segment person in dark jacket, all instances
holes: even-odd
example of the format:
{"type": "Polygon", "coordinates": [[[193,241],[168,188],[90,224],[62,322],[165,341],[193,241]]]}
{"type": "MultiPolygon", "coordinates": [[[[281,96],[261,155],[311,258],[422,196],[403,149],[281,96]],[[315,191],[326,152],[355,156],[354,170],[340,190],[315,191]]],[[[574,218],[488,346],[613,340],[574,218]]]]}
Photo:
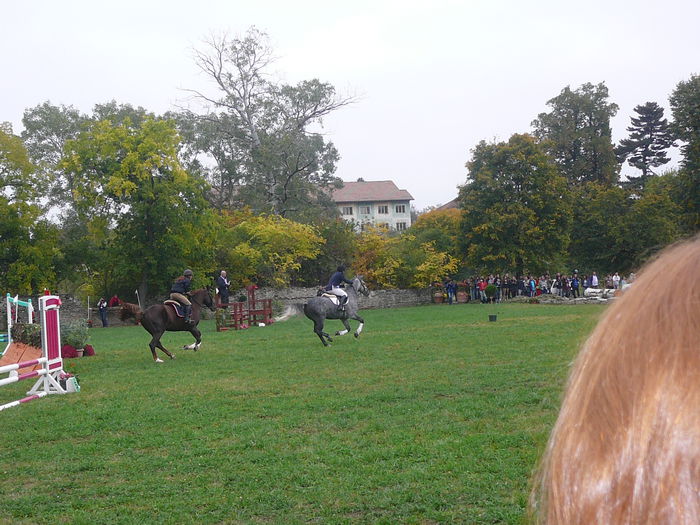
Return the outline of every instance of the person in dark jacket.
{"type": "Polygon", "coordinates": [[[220,303],[225,309],[229,302],[229,292],[230,282],[227,278],[227,272],[224,270],[222,270],[219,277],[216,280],[216,284],[219,294],[220,299],[220,303]]]}
{"type": "Polygon", "coordinates": [[[107,301],[102,297],[98,300],[97,306],[103,327],[108,327],[107,312],[107,301]]]}
{"type": "Polygon", "coordinates": [[[325,289],[328,292],[338,297],[339,301],[338,310],[344,310],[347,299],[347,294],[341,286],[344,282],[352,285],[352,281],[347,279],[344,275],[345,267],[342,265],[337,267],[336,273],[333,273],[325,289]]]}
{"type": "Polygon", "coordinates": [[[189,293],[193,276],[192,270],[188,269],[183,272],[183,275],[177,278],[172,285],[170,293],[170,299],[178,301],[183,307],[185,317],[185,321],[188,325],[192,323],[191,316],[191,309],[192,311],[191,303],[187,296],[189,293]]]}

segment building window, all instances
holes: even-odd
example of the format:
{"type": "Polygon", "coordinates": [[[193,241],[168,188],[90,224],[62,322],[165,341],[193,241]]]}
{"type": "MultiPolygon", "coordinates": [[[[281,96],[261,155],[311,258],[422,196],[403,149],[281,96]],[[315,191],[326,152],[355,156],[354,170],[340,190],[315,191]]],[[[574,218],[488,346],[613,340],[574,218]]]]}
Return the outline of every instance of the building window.
{"type": "Polygon", "coordinates": [[[388,205],[381,205],[379,206],[378,207],[378,214],[388,214],[388,205]]]}
{"type": "Polygon", "coordinates": [[[397,222],[396,225],[396,230],[398,231],[402,231],[406,230],[406,222],[397,222]]]}
{"type": "Polygon", "coordinates": [[[342,215],[353,215],[353,208],[350,206],[344,206],[346,207],[342,207],[342,215]]]}
{"type": "Polygon", "coordinates": [[[396,213],[399,214],[404,214],[406,211],[405,205],[401,204],[403,205],[396,205],[395,210],[396,213]]]}
{"type": "Polygon", "coordinates": [[[370,213],[370,206],[360,206],[360,214],[369,215],[370,213]]]}

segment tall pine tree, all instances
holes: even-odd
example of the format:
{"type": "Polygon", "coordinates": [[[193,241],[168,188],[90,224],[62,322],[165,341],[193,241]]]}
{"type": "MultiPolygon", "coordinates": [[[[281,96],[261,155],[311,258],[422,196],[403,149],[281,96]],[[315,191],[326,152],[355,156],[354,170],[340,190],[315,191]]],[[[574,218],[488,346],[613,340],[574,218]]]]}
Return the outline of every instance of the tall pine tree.
{"type": "Polygon", "coordinates": [[[666,153],[668,149],[674,145],[674,139],[667,120],[664,116],[664,109],[654,102],[648,102],[643,105],[638,105],[633,109],[639,116],[630,118],[632,125],[627,128],[630,137],[622,140],[615,151],[621,164],[626,161],[632,166],[642,171],[641,177],[627,177],[635,188],[643,188],[650,176],[654,175],[653,168],[667,164],[670,160],[666,153]]]}

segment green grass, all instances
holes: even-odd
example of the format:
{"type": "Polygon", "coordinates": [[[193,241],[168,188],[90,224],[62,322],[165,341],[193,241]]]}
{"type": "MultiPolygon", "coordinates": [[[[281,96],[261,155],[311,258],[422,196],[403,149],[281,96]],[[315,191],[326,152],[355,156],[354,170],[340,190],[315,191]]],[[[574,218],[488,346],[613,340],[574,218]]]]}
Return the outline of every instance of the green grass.
{"type": "MultiPolygon", "coordinates": [[[[0,412],[0,523],[174,523],[521,523],[525,512],[529,480],[554,419],[570,360],[603,310],[600,306],[484,305],[435,306],[365,311],[366,327],[360,338],[338,337],[330,348],[323,347],[305,317],[238,332],[215,332],[213,321],[203,322],[203,345],[198,353],[176,349],[191,342],[189,334],[165,334],[164,344],[178,355],[176,360],[154,365],[147,344],[150,336],[140,327],[93,329],[91,335],[97,356],[66,361],[66,368],[80,376],[81,393],[51,397],[0,412]],[[487,314],[498,312],[498,322],[488,322],[487,314]]],[[[27,381],[0,388],[0,404],[21,397],[31,384],[27,381]]],[[[329,333],[341,328],[339,321],[328,321],[329,333]]]]}

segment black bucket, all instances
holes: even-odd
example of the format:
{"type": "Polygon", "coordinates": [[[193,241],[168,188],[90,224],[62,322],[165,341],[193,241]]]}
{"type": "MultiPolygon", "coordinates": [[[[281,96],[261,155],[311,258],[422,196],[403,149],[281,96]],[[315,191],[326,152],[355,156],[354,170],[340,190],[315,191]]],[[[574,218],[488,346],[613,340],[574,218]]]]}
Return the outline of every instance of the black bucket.
{"type": "Polygon", "coordinates": [[[491,322],[495,322],[497,319],[497,315],[493,314],[491,315],[489,315],[489,321],[491,322]]]}

